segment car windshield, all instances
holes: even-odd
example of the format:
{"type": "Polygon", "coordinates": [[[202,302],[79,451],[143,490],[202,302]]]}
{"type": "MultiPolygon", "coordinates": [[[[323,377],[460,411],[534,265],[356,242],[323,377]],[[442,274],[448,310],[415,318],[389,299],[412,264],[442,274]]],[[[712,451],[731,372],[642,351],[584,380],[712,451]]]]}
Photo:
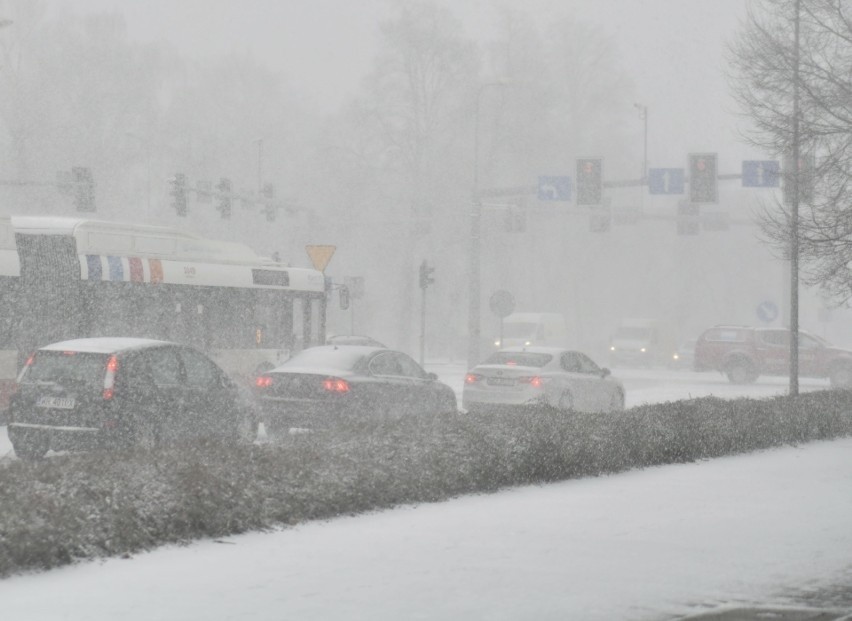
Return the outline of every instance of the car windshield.
{"type": "Polygon", "coordinates": [[[503,324],[503,338],[525,338],[533,336],[536,330],[538,324],[525,322],[512,322],[503,324]]]}
{"type": "Polygon", "coordinates": [[[25,383],[31,383],[47,381],[60,383],[70,381],[94,386],[102,385],[107,358],[106,354],[99,354],[75,352],[45,351],[38,351],[21,379],[25,383]]]}
{"type": "Polygon", "coordinates": [[[638,340],[647,339],[650,333],[649,329],[644,327],[633,327],[623,326],[618,329],[615,335],[615,338],[629,340],[638,340]]]}
{"type": "Polygon", "coordinates": [[[493,354],[486,359],[485,364],[495,364],[511,366],[542,367],[552,360],[552,355],[543,353],[523,352],[507,352],[497,352],[493,354]]]}

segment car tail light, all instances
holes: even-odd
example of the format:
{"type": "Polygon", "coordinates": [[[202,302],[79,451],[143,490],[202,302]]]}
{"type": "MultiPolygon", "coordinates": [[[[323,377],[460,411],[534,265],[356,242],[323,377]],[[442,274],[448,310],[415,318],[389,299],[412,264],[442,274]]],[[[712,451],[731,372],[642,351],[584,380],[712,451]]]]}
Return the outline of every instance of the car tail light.
{"type": "Polygon", "coordinates": [[[540,388],[544,383],[544,379],[539,376],[528,376],[526,377],[520,377],[516,380],[520,383],[526,383],[530,384],[533,388],[540,388]]]}
{"type": "Polygon", "coordinates": [[[272,377],[268,375],[261,375],[256,378],[255,383],[256,388],[268,388],[272,385],[273,381],[272,377]]]}
{"type": "Polygon", "coordinates": [[[347,393],[350,389],[350,385],[346,380],[339,378],[326,378],[323,382],[323,387],[326,391],[338,393],[347,393]]]}
{"type": "Polygon", "coordinates": [[[472,373],[468,373],[465,377],[465,384],[474,384],[482,379],[482,375],[472,373]]]}
{"type": "Polygon", "coordinates": [[[106,371],[104,380],[103,399],[108,400],[112,399],[114,395],[115,377],[119,367],[118,359],[115,355],[111,355],[108,360],[106,366],[106,371]]]}

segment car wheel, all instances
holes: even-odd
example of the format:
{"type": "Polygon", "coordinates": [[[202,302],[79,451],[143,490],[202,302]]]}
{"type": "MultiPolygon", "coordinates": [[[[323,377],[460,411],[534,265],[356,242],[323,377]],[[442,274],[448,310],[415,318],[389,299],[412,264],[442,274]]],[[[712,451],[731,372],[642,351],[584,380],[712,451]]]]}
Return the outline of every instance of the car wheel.
{"type": "Polygon", "coordinates": [[[252,445],[257,439],[259,427],[257,418],[252,411],[245,409],[238,411],[233,438],[236,443],[242,445],[252,445]]]}
{"type": "Polygon", "coordinates": [[[736,384],[745,384],[752,383],[757,379],[758,374],[753,364],[747,360],[742,359],[738,359],[729,363],[726,368],[726,374],[730,382],[736,384]]]}
{"type": "Polygon", "coordinates": [[[573,397],[569,391],[563,391],[560,396],[557,407],[559,411],[567,413],[573,411],[574,407],[573,397]]]}
{"type": "Polygon", "coordinates": [[[833,388],[843,388],[845,389],[852,388],[852,364],[848,363],[841,363],[833,366],[830,371],[829,376],[830,383],[833,388]]]}
{"type": "Polygon", "coordinates": [[[47,452],[48,446],[46,441],[37,439],[22,439],[12,442],[15,454],[21,459],[25,461],[35,461],[43,458],[47,452]]]}
{"type": "Polygon", "coordinates": [[[609,412],[617,412],[625,410],[625,399],[624,394],[620,391],[616,391],[612,396],[610,403],[609,412]]]}

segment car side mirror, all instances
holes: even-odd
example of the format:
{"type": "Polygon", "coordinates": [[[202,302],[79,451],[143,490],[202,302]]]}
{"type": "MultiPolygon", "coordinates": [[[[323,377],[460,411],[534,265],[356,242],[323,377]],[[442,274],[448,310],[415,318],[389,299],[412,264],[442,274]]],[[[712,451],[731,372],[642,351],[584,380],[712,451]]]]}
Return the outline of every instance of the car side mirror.
{"type": "Polygon", "coordinates": [[[605,378],[611,375],[611,371],[609,368],[605,367],[601,369],[601,378],[605,378]]]}

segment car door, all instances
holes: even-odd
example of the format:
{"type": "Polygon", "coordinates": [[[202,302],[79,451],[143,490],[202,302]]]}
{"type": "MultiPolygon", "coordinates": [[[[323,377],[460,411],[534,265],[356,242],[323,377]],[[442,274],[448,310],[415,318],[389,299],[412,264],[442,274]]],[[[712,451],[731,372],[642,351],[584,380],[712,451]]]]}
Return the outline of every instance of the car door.
{"type": "Polygon", "coordinates": [[[137,358],[137,366],[149,377],[142,380],[151,382],[154,388],[150,396],[151,406],[148,410],[156,419],[164,440],[184,439],[187,435],[185,420],[186,397],[182,376],[182,363],[173,347],[158,347],[146,351],[137,358]]]}
{"type": "Polygon", "coordinates": [[[565,375],[563,380],[571,394],[573,409],[579,411],[590,411],[594,409],[595,391],[590,377],[585,371],[580,352],[566,351],[560,355],[560,366],[565,375]]]}
{"type": "Polygon", "coordinates": [[[789,331],[785,329],[768,329],[757,331],[756,344],[763,371],[773,375],[784,374],[789,370],[790,348],[789,331]]]}
{"type": "Polygon", "coordinates": [[[601,368],[592,360],[586,355],[580,352],[576,352],[581,365],[581,372],[585,375],[588,388],[589,402],[589,406],[591,410],[600,412],[609,410],[614,390],[612,382],[608,381],[604,375],[601,368]]]}
{"type": "Polygon", "coordinates": [[[236,415],[233,396],[228,383],[224,381],[222,371],[208,358],[199,352],[189,348],[181,348],[179,353],[182,360],[185,374],[186,402],[186,419],[189,424],[189,433],[193,436],[222,436],[228,433],[231,423],[236,415]]]}
{"type": "Polygon", "coordinates": [[[370,378],[370,398],[375,411],[386,415],[400,415],[406,412],[410,406],[408,393],[410,392],[410,382],[405,378],[398,354],[392,351],[385,351],[377,354],[369,361],[368,370],[370,378]]]}
{"type": "Polygon", "coordinates": [[[409,356],[401,352],[397,352],[399,367],[406,386],[403,397],[404,408],[407,413],[416,414],[437,413],[439,405],[437,392],[434,385],[434,381],[430,379],[424,369],[409,356]]]}

